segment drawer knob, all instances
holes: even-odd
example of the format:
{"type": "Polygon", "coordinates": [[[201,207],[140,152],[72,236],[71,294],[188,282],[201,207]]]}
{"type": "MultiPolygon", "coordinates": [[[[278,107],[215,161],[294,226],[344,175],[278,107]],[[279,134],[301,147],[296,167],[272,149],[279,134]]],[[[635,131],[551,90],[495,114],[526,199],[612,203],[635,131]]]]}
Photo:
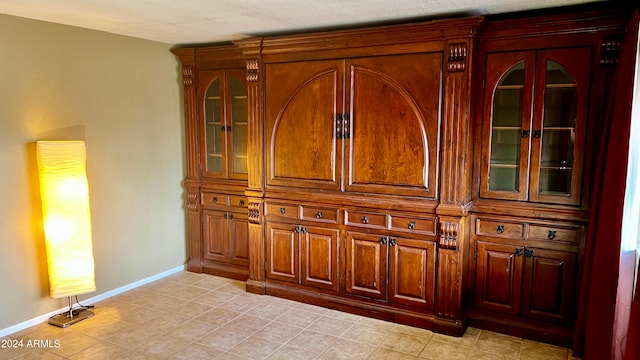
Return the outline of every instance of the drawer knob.
{"type": "Polygon", "coordinates": [[[504,233],[504,225],[497,225],[496,233],[500,234],[504,233]]]}
{"type": "Polygon", "coordinates": [[[318,211],[316,215],[316,218],[320,219],[323,218],[323,211],[318,211]]]}
{"type": "Polygon", "coordinates": [[[217,197],[214,196],[212,199],[213,204],[214,203],[217,203],[218,201],[217,197]]]}
{"type": "Polygon", "coordinates": [[[285,214],[286,210],[284,207],[280,207],[279,211],[281,214],[285,214]]]}
{"type": "Polygon", "coordinates": [[[368,216],[363,216],[362,222],[363,224],[367,224],[369,223],[369,219],[368,216]]]}
{"type": "Polygon", "coordinates": [[[409,221],[408,227],[410,230],[414,230],[416,226],[416,225],[415,221],[409,221]]]}
{"type": "Polygon", "coordinates": [[[245,205],[245,201],[241,199],[239,202],[240,207],[241,206],[244,206],[245,205]]]}
{"type": "Polygon", "coordinates": [[[556,236],[556,231],[550,230],[548,232],[548,239],[553,240],[556,236]]]}

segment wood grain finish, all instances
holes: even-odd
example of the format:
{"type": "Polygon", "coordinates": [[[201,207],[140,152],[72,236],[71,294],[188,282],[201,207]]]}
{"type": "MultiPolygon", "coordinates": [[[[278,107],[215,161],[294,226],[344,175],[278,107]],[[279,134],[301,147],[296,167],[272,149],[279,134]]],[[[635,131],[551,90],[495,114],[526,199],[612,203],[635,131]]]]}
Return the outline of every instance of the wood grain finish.
{"type": "Polygon", "coordinates": [[[530,17],[520,14],[511,19],[472,17],[360,29],[250,38],[228,45],[173,50],[183,62],[187,147],[187,208],[190,244],[189,270],[204,271],[215,263],[218,272],[223,257],[236,268],[248,265],[247,291],[275,295],[409,324],[460,337],[469,321],[477,326],[570,345],[582,258],[589,219],[594,161],[585,155],[597,148],[606,85],[616,63],[616,53],[625,22],[616,10],[530,17]],[[239,62],[246,78],[248,111],[247,178],[206,179],[201,173],[203,143],[197,112],[207,70],[231,75],[239,62]],[[518,115],[518,124],[493,125],[498,86],[510,91],[514,84],[498,84],[522,62],[521,109],[505,111],[518,115]],[[576,98],[575,126],[552,125],[552,109],[572,119],[573,113],[564,109],[572,93],[551,104],[548,98],[562,83],[549,84],[547,72],[563,68],[575,82],[576,98]],[[504,189],[504,172],[495,172],[495,144],[509,144],[514,138],[519,141],[515,151],[505,153],[514,160],[514,189],[504,189]],[[237,242],[202,241],[225,233],[237,242]],[[498,131],[507,130],[519,135],[500,143],[498,131]],[[565,149],[568,156],[556,166],[548,162],[565,149]],[[563,131],[571,134],[572,148],[556,135],[563,131]],[[238,215],[230,224],[222,203],[238,215]],[[571,174],[564,179],[552,174],[553,167],[571,174]]]}

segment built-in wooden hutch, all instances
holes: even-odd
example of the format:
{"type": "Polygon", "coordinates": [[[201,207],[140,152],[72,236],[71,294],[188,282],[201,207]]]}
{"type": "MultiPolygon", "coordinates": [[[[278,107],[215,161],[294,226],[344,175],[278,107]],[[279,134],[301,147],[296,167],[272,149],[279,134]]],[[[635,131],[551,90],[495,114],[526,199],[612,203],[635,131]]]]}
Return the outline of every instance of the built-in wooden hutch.
{"type": "Polygon", "coordinates": [[[187,171],[185,182],[190,256],[187,270],[247,280],[247,291],[278,296],[461,336],[469,325],[568,346],[572,343],[589,219],[595,159],[608,89],[629,14],[624,11],[599,9],[551,15],[519,14],[491,18],[465,17],[359,29],[251,38],[224,45],[173,49],[182,62],[185,104],[187,171]]]}

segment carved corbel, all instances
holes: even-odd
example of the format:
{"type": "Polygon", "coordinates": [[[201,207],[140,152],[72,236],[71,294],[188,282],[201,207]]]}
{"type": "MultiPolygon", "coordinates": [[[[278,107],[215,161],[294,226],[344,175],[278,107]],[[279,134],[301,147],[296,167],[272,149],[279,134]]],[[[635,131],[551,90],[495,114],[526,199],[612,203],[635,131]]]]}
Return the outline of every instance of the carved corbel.
{"type": "Polygon", "coordinates": [[[246,63],[247,73],[247,81],[250,82],[258,82],[259,80],[259,74],[260,64],[259,59],[255,58],[249,58],[251,59],[247,59],[246,63]]]}
{"type": "Polygon", "coordinates": [[[260,225],[261,221],[261,204],[260,200],[256,201],[249,200],[248,209],[248,220],[250,224],[255,224],[260,225]]]}
{"type": "Polygon", "coordinates": [[[188,191],[186,196],[187,200],[187,209],[190,211],[199,211],[200,204],[199,200],[199,196],[198,192],[196,192],[188,191]]]}
{"type": "Polygon", "coordinates": [[[186,86],[192,86],[193,84],[193,66],[185,65],[182,69],[183,85],[186,86]]]}
{"type": "Polygon", "coordinates": [[[622,39],[618,37],[604,37],[601,42],[600,58],[600,62],[601,66],[616,66],[618,59],[618,57],[622,43],[622,39]]]}
{"type": "Polygon", "coordinates": [[[459,228],[460,226],[458,222],[449,222],[443,221],[438,225],[440,225],[439,234],[439,248],[441,249],[458,250],[458,244],[459,228]]]}
{"type": "Polygon", "coordinates": [[[466,71],[467,63],[467,56],[468,48],[467,43],[454,43],[449,45],[448,57],[448,61],[447,66],[449,72],[462,72],[466,71]]]}

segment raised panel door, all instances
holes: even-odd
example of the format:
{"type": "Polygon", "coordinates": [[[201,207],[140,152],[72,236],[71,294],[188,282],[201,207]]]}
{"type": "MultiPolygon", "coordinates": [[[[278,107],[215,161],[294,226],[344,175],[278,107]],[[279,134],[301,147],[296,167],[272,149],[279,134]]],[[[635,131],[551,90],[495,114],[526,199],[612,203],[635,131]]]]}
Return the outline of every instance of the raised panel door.
{"type": "Polygon", "coordinates": [[[266,131],[267,185],[276,185],[333,189],[340,189],[341,155],[342,140],[336,136],[336,117],[342,109],[344,61],[310,61],[302,62],[267,64],[265,68],[266,98],[266,131]]]}
{"type": "Polygon", "coordinates": [[[304,285],[337,291],[338,287],[338,272],[337,249],[339,234],[339,229],[334,229],[311,227],[303,227],[303,231],[300,236],[301,240],[302,255],[301,262],[301,283],[304,285]]]}
{"type": "Polygon", "coordinates": [[[438,132],[440,113],[442,73],[442,52],[360,58],[347,61],[348,76],[347,95],[349,119],[346,131],[349,135],[345,151],[347,179],[345,190],[390,194],[423,196],[432,198],[436,197],[436,186],[438,159],[438,132]]]}
{"type": "Polygon", "coordinates": [[[345,235],[347,244],[345,264],[346,278],[345,290],[347,294],[358,295],[376,299],[387,300],[387,242],[386,238],[379,235],[366,234],[347,231],[345,235]]]}
{"type": "Polygon", "coordinates": [[[245,213],[229,213],[229,233],[230,263],[245,267],[249,267],[249,254],[248,215],[245,213]]]}
{"type": "Polygon", "coordinates": [[[479,241],[477,243],[475,304],[479,308],[515,315],[520,313],[520,303],[522,280],[522,272],[524,247],[479,241]]]}
{"type": "Polygon", "coordinates": [[[576,283],[576,254],[568,252],[533,248],[526,248],[523,287],[523,316],[534,319],[562,323],[569,323],[573,318],[574,295],[576,283]]]}
{"type": "Polygon", "coordinates": [[[435,289],[435,275],[436,243],[432,241],[428,241],[402,238],[390,238],[389,243],[389,301],[428,309],[433,309],[434,305],[435,289]]]}
{"type": "Polygon", "coordinates": [[[275,223],[271,222],[267,224],[267,278],[299,284],[300,275],[299,268],[299,240],[294,225],[275,223]]]}
{"type": "Polygon", "coordinates": [[[203,227],[204,249],[204,259],[227,263],[229,254],[228,245],[228,238],[226,213],[222,211],[203,210],[203,227]]]}

